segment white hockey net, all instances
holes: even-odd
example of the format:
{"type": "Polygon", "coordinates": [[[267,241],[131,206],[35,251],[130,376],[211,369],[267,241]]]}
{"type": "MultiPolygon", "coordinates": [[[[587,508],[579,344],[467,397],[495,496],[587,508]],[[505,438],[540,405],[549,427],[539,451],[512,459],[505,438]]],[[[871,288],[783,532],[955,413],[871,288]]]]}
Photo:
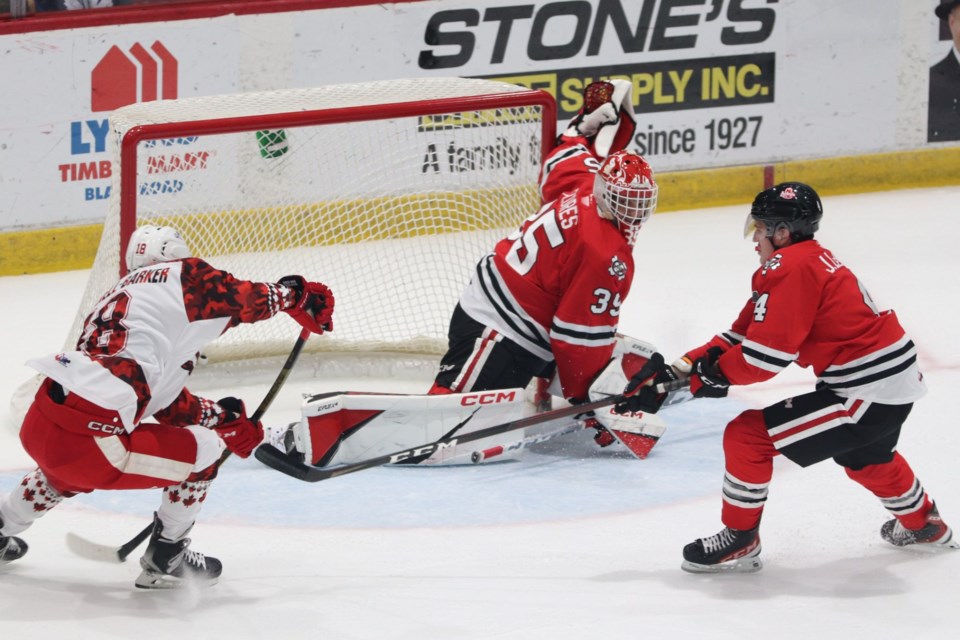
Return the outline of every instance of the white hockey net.
{"type": "MultiPolygon", "coordinates": [[[[145,224],[173,225],[180,230],[194,254],[242,278],[268,282],[295,273],[331,286],[336,300],[334,331],[308,341],[308,350],[442,354],[449,316],[478,259],[538,207],[537,179],[542,153],[553,142],[555,111],[550,96],[499,82],[446,78],[403,80],[143,103],[123,108],[111,114],[115,160],[110,207],[99,248],[69,344],[75,343],[83,316],[123,272],[122,251],[133,228],[145,224]]],[[[270,320],[229,330],[205,353],[211,362],[286,354],[300,328],[284,314],[270,320]]]]}

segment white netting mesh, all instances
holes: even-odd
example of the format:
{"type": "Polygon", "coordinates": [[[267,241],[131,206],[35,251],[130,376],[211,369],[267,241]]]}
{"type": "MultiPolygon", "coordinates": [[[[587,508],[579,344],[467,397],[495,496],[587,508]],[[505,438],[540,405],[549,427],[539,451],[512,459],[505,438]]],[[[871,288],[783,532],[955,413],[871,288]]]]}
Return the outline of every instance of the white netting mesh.
{"type": "MultiPolygon", "coordinates": [[[[270,282],[293,273],[331,285],[336,298],[335,332],[309,341],[309,349],[442,353],[449,315],[476,262],[498,239],[536,209],[543,120],[542,97],[498,109],[493,102],[477,109],[476,96],[532,94],[514,86],[490,81],[448,78],[389,81],[286,91],[144,103],[123,108],[111,114],[115,158],[124,135],[146,136],[137,143],[135,164],[115,161],[111,202],[100,246],[75,324],[78,332],[82,317],[119,276],[122,216],[135,215],[136,224],[171,224],[179,229],[195,254],[243,278],[270,282]],[[136,193],[124,203],[120,197],[123,175],[136,171],[136,193]],[[352,121],[330,124],[317,123],[344,115],[352,121]],[[417,115],[434,109],[442,103],[443,115],[417,115]]],[[[266,322],[235,328],[206,352],[211,361],[256,357],[287,352],[299,328],[284,314],[266,322]]]]}

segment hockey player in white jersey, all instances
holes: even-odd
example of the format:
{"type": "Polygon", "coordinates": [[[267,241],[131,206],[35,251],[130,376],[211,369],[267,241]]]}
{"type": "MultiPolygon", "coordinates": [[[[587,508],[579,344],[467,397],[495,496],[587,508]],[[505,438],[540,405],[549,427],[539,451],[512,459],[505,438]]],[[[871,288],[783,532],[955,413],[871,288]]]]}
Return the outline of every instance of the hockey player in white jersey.
{"type": "Polygon", "coordinates": [[[215,584],[222,570],[220,561],[189,549],[189,534],[225,449],[246,458],[263,438],[262,424],[249,418],[242,400],[230,397],[215,401],[195,396],[184,387],[202,349],[226,330],[241,323],[256,323],[283,311],[315,334],[332,329],[333,295],[325,285],[296,276],[283,277],[277,284],[243,281],[193,256],[178,232],[172,228],[148,226],[137,229],[130,239],[125,261],[130,272],[102,296],[85,321],[76,349],[31,360],[28,364],[46,377],[24,419],[20,435],[25,450],[39,465],[0,501],[0,565],[21,558],[28,547],[17,535],[65,498],[99,489],[164,489],[136,586],[143,588],[175,588],[187,582],[215,584]]]}

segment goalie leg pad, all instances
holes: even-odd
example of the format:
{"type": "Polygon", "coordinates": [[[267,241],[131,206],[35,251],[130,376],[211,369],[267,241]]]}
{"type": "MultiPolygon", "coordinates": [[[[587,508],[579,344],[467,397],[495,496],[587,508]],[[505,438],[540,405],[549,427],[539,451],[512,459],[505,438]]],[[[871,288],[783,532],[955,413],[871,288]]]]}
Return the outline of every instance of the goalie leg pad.
{"type": "Polygon", "coordinates": [[[654,414],[639,412],[620,414],[614,413],[609,407],[606,411],[595,413],[595,419],[611,433],[636,457],[642,459],[646,458],[666,430],[666,425],[660,417],[654,414]]]}
{"type": "MultiPolygon", "coordinates": [[[[354,463],[452,437],[457,433],[467,433],[520,418],[525,406],[524,389],[511,389],[455,394],[418,395],[347,393],[326,394],[308,399],[302,408],[302,420],[293,427],[296,449],[304,454],[304,461],[314,466],[354,463]]],[[[424,458],[404,459],[403,464],[444,464],[458,457],[461,464],[471,462],[457,447],[441,447],[424,458]]],[[[470,448],[470,452],[504,442],[503,438],[482,439],[470,448]]]]}

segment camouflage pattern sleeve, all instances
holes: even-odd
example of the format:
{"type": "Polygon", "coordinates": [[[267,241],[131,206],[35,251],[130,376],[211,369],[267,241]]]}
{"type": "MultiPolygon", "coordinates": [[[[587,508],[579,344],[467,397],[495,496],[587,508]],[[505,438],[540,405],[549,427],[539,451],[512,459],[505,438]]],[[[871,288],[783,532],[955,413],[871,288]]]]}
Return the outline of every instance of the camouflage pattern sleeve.
{"type": "Polygon", "coordinates": [[[159,422],[167,425],[184,427],[191,425],[198,425],[206,427],[217,426],[220,422],[222,414],[217,403],[211,400],[193,395],[190,391],[184,388],[174,402],[167,407],[155,413],[153,417],[159,422]]]}
{"type": "Polygon", "coordinates": [[[198,258],[188,258],[183,260],[181,280],[186,313],[189,321],[228,317],[230,327],[243,323],[254,323],[271,317],[293,304],[295,293],[280,284],[251,282],[239,279],[227,272],[216,268],[198,258]]]}

